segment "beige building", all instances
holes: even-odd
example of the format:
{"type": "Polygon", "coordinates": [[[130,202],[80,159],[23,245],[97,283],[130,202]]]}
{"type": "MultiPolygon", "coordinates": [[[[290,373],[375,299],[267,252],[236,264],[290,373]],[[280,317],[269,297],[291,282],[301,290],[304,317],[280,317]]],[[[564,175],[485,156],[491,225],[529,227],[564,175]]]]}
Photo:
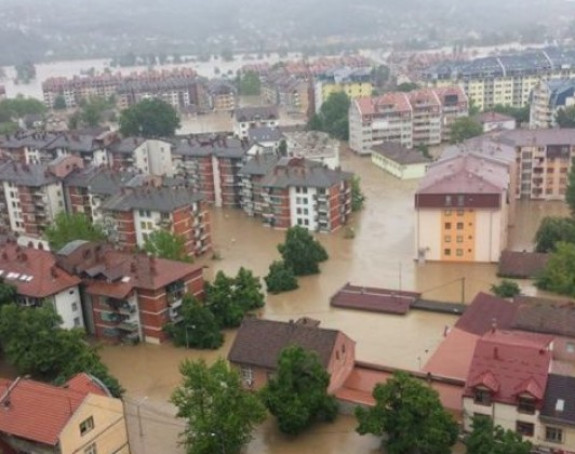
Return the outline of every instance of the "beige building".
{"type": "Polygon", "coordinates": [[[122,400],[110,396],[109,391],[97,380],[83,373],[75,376],[62,387],[55,386],[20,377],[12,381],[0,379],[0,402],[2,406],[0,413],[0,440],[4,446],[16,453],[53,454],[129,454],[130,450],[122,400]]]}
{"type": "Polygon", "coordinates": [[[396,177],[400,179],[413,179],[422,178],[425,174],[427,167],[431,161],[423,155],[420,151],[403,147],[399,144],[395,143],[385,143],[383,144],[374,146],[372,150],[371,161],[378,167],[396,177]]]}
{"type": "Polygon", "coordinates": [[[415,246],[417,260],[468,262],[498,262],[501,251],[506,248],[510,209],[509,196],[510,178],[508,165],[499,161],[470,153],[452,156],[430,165],[415,195],[415,246]]]}
{"type": "Polygon", "coordinates": [[[529,124],[530,128],[552,128],[557,126],[556,117],[559,110],[575,105],[575,79],[559,79],[555,80],[541,80],[533,90],[530,108],[530,120],[529,124]]]}

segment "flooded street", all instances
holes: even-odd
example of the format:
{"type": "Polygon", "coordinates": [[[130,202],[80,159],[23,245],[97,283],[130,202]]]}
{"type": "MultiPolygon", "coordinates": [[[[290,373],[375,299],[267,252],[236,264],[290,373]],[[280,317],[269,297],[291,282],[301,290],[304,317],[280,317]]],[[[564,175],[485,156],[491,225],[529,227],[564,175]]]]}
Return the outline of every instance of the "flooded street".
{"type": "MultiPolygon", "coordinates": [[[[357,342],[356,357],[360,360],[417,370],[422,366],[442,339],[445,326],[453,326],[456,316],[413,311],[406,316],[395,316],[334,309],[329,306],[329,297],[346,283],[422,291],[425,298],[449,301],[470,301],[478,291],[487,291],[496,278],[496,266],[489,264],[418,264],[413,259],[413,195],[418,182],[402,182],[374,167],[368,159],[345,153],[342,157],[342,168],[354,171],[361,176],[363,189],[367,197],[366,207],[352,222],[357,236],[353,239],[344,239],[343,231],[318,237],[330,253],[330,259],[321,266],[321,274],[300,279],[300,288],[293,292],[269,297],[261,315],[269,319],[290,320],[304,315],[321,320],[322,326],[342,330],[357,342]]],[[[174,409],[167,401],[173,389],[179,382],[178,364],[185,358],[211,360],[226,356],[233,340],[234,332],[226,332],[226,344],[217,351],[201,351],[177,349],[168,344],[160,346],[149,345],[106,347],[102,350],[103,359],[127,389],[129,425],[136,453],[184,452],[177,444],[177,435],[183,428],[182,422],[173,418],[174,409]],[[137,415],[140,401],[141,429],[137,415]]],[[[217,210],[212,213],[213,246],[222,258],[216,261],[207,256],[200,263],[207,266],[206,278],[211,279],[218,269],[234,275],[241,265],[253,270],[256,275],[264,276],[271,261],[280,257],[275,246],[283,240],[284,233],[263,227],[259,220],[248,217],[238,210],[217,210]]],[[[281,435],[270,420],[257,429],[254,440],[245,451],[249,454],[326,454],[346,452],[378,453],[379,440],[371,436],[361,437],[355,433],[354,417],[342,416],[334,424],[320,425],[294,440],[281,435]]],[[[515,249],[532,249],[531,241],[542,216],[565,213],[564,203],[520,203],[510,246],[515,249]]],[[[519,284],[533,292],[527,280],[519,284]]]]}

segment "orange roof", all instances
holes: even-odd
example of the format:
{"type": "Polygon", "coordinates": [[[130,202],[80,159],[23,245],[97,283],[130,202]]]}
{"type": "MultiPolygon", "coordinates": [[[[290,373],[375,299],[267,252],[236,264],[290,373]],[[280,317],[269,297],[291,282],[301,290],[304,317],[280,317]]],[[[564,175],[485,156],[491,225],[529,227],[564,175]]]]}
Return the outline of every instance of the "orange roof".
{"type": "Polygon", "coordinates": [[[402,92],[390,92],[378,97],[369,97],[359,98],[355,101],[359,111],[360,111],[361,115],[372,115],[377,113],[379,108],[387,106],[394,111],[403,112],[411,112],[412,110],[407,94],[402,92]]]}
{"type": "Polygon", "coordinates": [[[466,380],[476,343],[480,336],[466,332],[457,328],[453,328],[439,346],[425,365],[423,371],[438,375],[466,380]]]}
{"type": "Polygon", "coordinates": [[[0,414],[0,432],[53,446],[57,444],[60,434],[70,419],[89,393],[108,395],[93,382],[89,384],[90,378],[85,374],[79,374],[69,381],[65,387],[59,387],[27,379],[17,379],[12,382],[8,380],[0,379],[0,396],[3,396],[0,414]],[[8,396],[4,396],[12,385],[13,386],[8,396]]]}
{"type": "Polygon", "coordinates": [[[55,255],[47,251],[26,247],[22,247],[12,243],[7,243],[0,248],[0,275],[7,283],[15,285],[19,294],[25,296],[36,298],[43,298],[56,294],[80,283],[80,279],[68,273],[56,265],[55,255]]]}

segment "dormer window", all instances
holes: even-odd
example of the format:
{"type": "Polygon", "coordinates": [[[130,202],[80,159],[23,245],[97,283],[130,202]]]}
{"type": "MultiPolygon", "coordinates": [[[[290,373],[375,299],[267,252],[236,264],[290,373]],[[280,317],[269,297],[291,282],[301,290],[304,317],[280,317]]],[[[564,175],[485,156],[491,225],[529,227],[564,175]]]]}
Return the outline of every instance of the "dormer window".
{"type": "Polygon", "coordinates": [[[518,398],[518,404],[517,406],[518,412],[525,414],[534,414],[536,409],[536,402],[533,398],[525,396],[518,398]]]}
{"type": "Polygon", "coordinates": [[[491,393],[489,390],[482,388],[476,388],[474,391],[474,403],[480,405],[490,406],[492,403],[492,398],[491,393]]]}

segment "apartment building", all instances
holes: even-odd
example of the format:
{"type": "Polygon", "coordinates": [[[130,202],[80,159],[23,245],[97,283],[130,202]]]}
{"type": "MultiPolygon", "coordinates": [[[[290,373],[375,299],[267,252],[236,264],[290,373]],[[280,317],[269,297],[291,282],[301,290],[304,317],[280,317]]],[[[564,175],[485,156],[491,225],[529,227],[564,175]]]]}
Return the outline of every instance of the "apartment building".
{"type": "Polygon", "coordinates": [[[151,257],[144,254],[134,254],[117,251],[111,246],[79,241],[75,241],[66,246],[55,255],[59,266],[74,275],[81,276],[85,297],[84,305],[87,316],[86,324],[88,331],[103,339],[120,342],[138,342],[160,343],[168,339],[162,328],[168,323],[181,320],[181,306],[183,297],[187,293],[199,297],[203,294],[203,284],[202,267],[185,263],[151,257]]]}
{"type": "Polygon", "coordinates": [[[206,90],[208,99],[209,108],[214,111],[234,111],[237,107],[237,100],[238,96],[237,89],[233,84],[225,80],[216,80],[208,82],[206,90]]]}
{"type": "Polygon", "coordinates": [[[469,107],[467,98],[461,89],[457,87],[444,87],[437,89],[426,89],[414,91],[409,93],[397,92],[387,93],[378,97],[366,97],[357,99],[351,103],[349,113],[350,148],[359,154],[370,154],[371,147],[386,142],[396,142],[408,148],[420,145],[435,145],[449,139],[451,124],[458,118],[468,115],[469,107]]]}
{"type": "Polygon", "coordinates": [[[6,89],[4,85],[0,85],[0,101],[1,101],[7,98],[6,89]]]}
{"type": "Polygon", "coordinates": [[[416,259],[421,260],[465,262],[497,262],[501,252],[507,244],[507,233],[509,221],[509,196],[510,186],[509,165],[499,160],[473,154],[460,154],[431,164],[415,195],[415,239],[416,259]]]}
{"type": "Polygon", "coordinates": [[[123,77],[118,74],[103,74],[93,77],[83,76],[75,76],[71,78],[60,77],[50,78],[46,79],[42,84],[43,97],[46,107],[52,109],[57,98],[62,97],[65,101],[67,108],[77,108],[81,100],[86,100],[92,97],[101,97],[107,99],[116,93],[117,87],[123,82],[123,77]]]}
{"type": "Polygon", "coordinates": [[[571,49],[555,48],[535,49],[512,55],[489,56],[468,61],[441,62],[428,68],[421,73],[422,80],[430,86],[443,86],[456,84],[461,86],[472,103],[481,110],[488,110],[497,105],[503,105],[517,107],[523,107],[529,103],[532,91],[541,80],[570,78],[575,76],[575,51],[571,49]]]}
{"type": "Polygon", "coordinates": [[[541,428],[539,422],[540,413],[545,401],[545,395],[551,367],[553,344],[553,336],[518,332],[502,332],[496,330],[483,336],[477,342],[469,370],[463,395],[464,429],[470,431],[473,417],[489,417],[496,424],[507,430],[511,430],[521,434],[523,438],[537,445],[541,428]]]}
{"type": "Polygon", "coordinates": [[[85,373],[76,375],[60,386],[39,382],[26,377],[19,377],[13,380],[0,379],[0,404],[2,408],[0,415],[0,441],[6,452],[55,454],[102,453],[130,454],[130,449],[122,399],[113,398],[106,387],[98,380],[85,373]]]}
{"type": "Polygon", "coordinates": [[[328,70],[320,74],[315,77],[314,91],[315,97],[314,101],[316,114],[320,112],[322,104],[327,100],[332,93],[344,92],[351,99],[371,96],[373,91],[372,76],[372,67],[366,67],[354,68],[346,67],[341,67],[328,70]]]}
{"type": "Polygon", "coordinates": [[[353,174],[339,170],[332,170],[318,163],[301,158],[281,158],[275,162],[273,157],[256,156],[250,159],[242,171],[242,207],[250,215],[261,215],[264,225],[284,230],[297,224],[312,231],[331,232],[346,224],[351,213],[351,184],[353,174]]]}
{"type": "Polygon", "coordinates": [[[0,224],[4,230],[31,236],[40,236],[54,220],[57,214],[66,211],[65,200],[62,179],[74,170],[84,167],[81,158],[65,156],[55,160],[48,164],[22,164],[15,162],[8,162],[0,165],[0,182],[2,186],[0,193],[0,206],[2,210],[0,214],[0,224]]]}
{"type": "Polygon", "coordinates": [[[136,137],[127,137],[115,141],[109,145],[108,150],[110,162],[110,166],[119,170],[131,170],[136,169],[147,174],[173,176],[174,172],[172,157],[172,144],[165,140],[136,137]]]}
{"type": "Polygon", "coordinates": [[[248,136],[248,129],[256,127],[266,127],[275,128],[279,126],[279,114],[277,106],[269,105],[271,106],[247,107],[236,109],[234,117],[234,122],[233,131],[235,136],[240,139],[246,139],[248,136]]]}
{"type": "Polygon", "coordinates": [[[111,240],[126,250],[134,251],[138,247],[143,247],[150,234],[159,230],[166,230],[185,239],[185,250],[191,257],[201,255],[211,249],[211,242],[209,216],[201,195],[191,189],[183,187],[143,187],[129,188],[123,187],[120,192],[102,203],[101,209],[104,214],[104,225],[111,240]]]}
{"type": "Polygon", "coordinates": [[[534,87],[530,105],[530,114],[529,127],[534,129],[539,128],[553,128],[557,126],[556,117],[559,110],[575,105],[575,78],[565,79],[542,80],[534,87]]]}
{"type": "Polygon", "coordinates": [[[6,284],[15,285],[17,292],[17,303],[23,306],[30,307],[51,306],[62,319],[62,329],[84,328],[84,323],[79,286],[81,282],[79,278],[66,272],[58,266],[54,257],[50,252],[42,249],[34,248],[31,244],[27,247],[18,245],[15,240],[9,240],[0,247],[0,276],[6,284]]]}
{"type": "Polygon", "coordinates": [[[284,72],[277,74],[268,74],[262,85],[262,96],[266,102],[284,107],[288,112],[306,115],[308,114],[313,103],[313,89],[309,78],[287,74],[284,72]]]}
{"type": "Polygon", "coordinates": [[[339,152],[340,145],[339,141],[332,139],[328,134],[317,131],[299,131],[295,132],[289,132],[282,133],[286,140],[287,152],[287,157],[303,158],[321,163],[334,170],[340,166],[339,152]]]}
{"type": "Polygon", "coordinates": [[[238,174],[248,154],[255,153],[256,146],[247,139],[228,138],[222,135],[216,136],[192,136],[178,141],[172,151],[175,174],[179,177],[184,178],[192,188],[203,196],[205,202],[220,207],[238,207],[240,203],[240,180],[238,174]]]}

